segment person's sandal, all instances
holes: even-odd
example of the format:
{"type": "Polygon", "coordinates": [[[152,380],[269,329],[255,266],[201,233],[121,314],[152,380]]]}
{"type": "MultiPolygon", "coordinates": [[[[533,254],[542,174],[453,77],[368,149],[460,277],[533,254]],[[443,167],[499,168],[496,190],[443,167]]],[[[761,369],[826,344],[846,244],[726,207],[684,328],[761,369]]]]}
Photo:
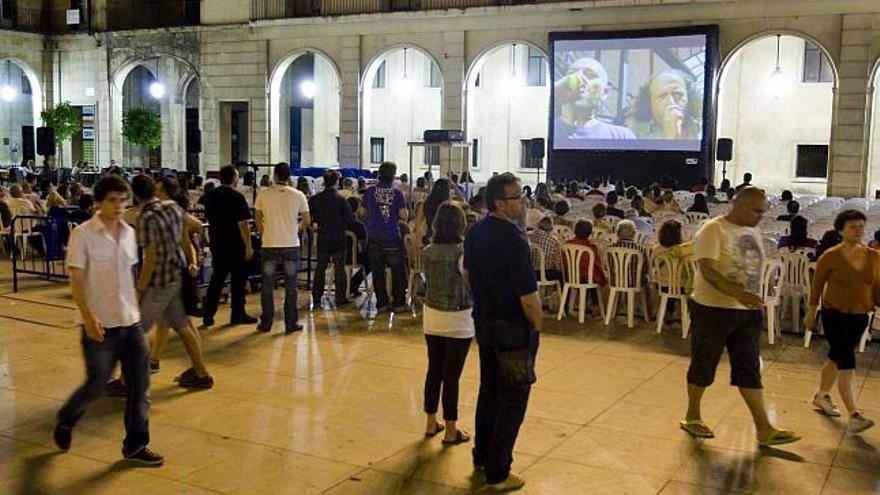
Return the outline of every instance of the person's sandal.
{"type": "Polygon", "coordinates": [[[799,441],[802,437],[793,432],[788,430],[774,429],[773,432],[767,440],[762,441],[758,441],[759,447],[767,447],[791,443],[799,441]]]}
{"type": "Polygon", "coordinates": [[[437,434],[442,432],[445,430],[445,426],[437,422],[435,432],[426,432],[425,434],[425,438],[432,438],[436,436],[437,434]]]}
{"type": "Polygon", "coordinates": [[[716,437],[713,432],[703,420],[682,420],[680,423],[680,428],[696,438],[703,438],[707,439],[716,437]]]}
{"type": "Polygon", "coordinates": [[[442,442],[443,445],[448,446],[456,445],[464,443],[470,441],[470,437],[467,433],[460,430],[457,430],[455,439],[449,440],[444,439],[442,442]]]}

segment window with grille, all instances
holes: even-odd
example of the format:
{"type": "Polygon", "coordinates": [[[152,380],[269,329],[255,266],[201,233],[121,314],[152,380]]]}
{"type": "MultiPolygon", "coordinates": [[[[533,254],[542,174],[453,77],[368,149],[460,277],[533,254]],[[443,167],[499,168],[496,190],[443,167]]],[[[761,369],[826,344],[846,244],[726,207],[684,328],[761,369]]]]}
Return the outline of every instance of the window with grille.
{"type": "Polygon", "coordinates": [[[541,52],[531,47],[528,47],[528,67],[527,82],[528,86],[545,86],[546,84],[547,61],[541,52]]]}
{"type": "Polygon", "coordinates": [[[0,0],[0,20],[12,20],[12,0],[0,0]]]}
{"type": "Polygon", "coordinates": [[[827,178],[828,145],[797,145],[797,153],[796,176],[800,178],[827,178]]]}
{"type": "Polygon", "coordinates": [[[382,61],[377,70],[373,82],[373,88],[377,89],[381,89],[386,87],[386,62],[382,61]]]}
{"type": "Polygon", "coordinates": [[[530,151],[531,149],[531,139],[521,139],[521,153],[520,168],[525,169],[532,169],[539,168],[540,160],[532,160],[530,151]]]}
{"type": "Polygon", "coordinates": [[[371,164],[381,164],[384,160],[384,153],[385,139],[380,137],[374,137],[370,139],[370,160],[371,164]]]}
{"type": "Polygon", "coordinates": [[[26,74],[22,74],[21,77],[21,93],[24,94],[32,94],[32,91],[30,82],[26,74]]]}
{"type": "Polygon", "coordinates": [[[426,87],[433,88],[441,88],[441,77],[438,65],[431,60],[428,60],[426,70],[426,87]]]}
{"type": "Polygon", "coordinates": [[[440,148],[437,146],[431,146],[424,148],[424,161],[425,165],[438,166],[440,165],[440,148]]]}
{"type": "Polygon", "coordinates": [[[802,81],[806,83],[820,83],[833,82],[833,71],[830,63],[822,50],[816,45],[809,41],[805,41],[804,61],[802,81]]]}
{"type": "Polygon", "coordinates": [[[479,162],[478,160],[479,156],[479,140],[475,138],[472,140],[471,153],[472,153],[471,158],[471,164],[472,168],[479,168],[479,162]]]}

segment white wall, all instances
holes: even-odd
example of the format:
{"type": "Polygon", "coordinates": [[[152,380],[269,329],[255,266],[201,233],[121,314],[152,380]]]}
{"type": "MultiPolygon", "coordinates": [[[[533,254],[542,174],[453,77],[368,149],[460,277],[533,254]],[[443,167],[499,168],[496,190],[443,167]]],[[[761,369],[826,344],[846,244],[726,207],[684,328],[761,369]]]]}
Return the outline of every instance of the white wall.
{"type": "MultiPolygon", "coordinates": [[[[805,41],[801,38],[786,35],[781,38],[780,63],[785,81],[775,90],[770,82],[770,76],[776,64],[776,36],[769,36],[752,41],[743,47],[727,65],[722,75],[719,97],[719,116],[717,136],[734,138],[733,160],[728,164],[728,177],[734,185],[740,182],[743,173],[752,172],[755,183],[775,194],[787,188],[797,193],[825,194],[827,180],[796,178],[797,144],[829,144],[832,119],[833,83],[802,83],[805,41]]],[[[716,184],[721,181],[721,162],[716,165],[716,184]]]]}
{"type": "MultiPolygon", "coordinates": [[[[404,75],[403,48],[397,48],[376,59],[367,72],[368,78],[364,81],[362,163],[365,168],[378,166],[370,163],[370,137],[385,138],[385,160],[396,162],[400,173],[407,172],[409,164],[409,149],[406,142],[422,140],[424,130],[442,128],[441,117],[442,100],[441,89],[427,87],[431,60],[416,49],[407,49],[406,74],[413,83],[410,91],[402,90],[400,85],[404,75]],[[377,69],[384,60],[386,64],[386,87],[379,89],[372,88],[377,69]]],[[[414,175],[426,169],[422,150],[416,149],[413,156],[414,175]]]]}
{"type": "Polygon", "coordinates": [[[878,70],[875,75],[873,83],[874,90],[873,97],[873,106],[871,113],[869,146],[868,165],[868,178],[867,197],[871,198],[875,198],[875,193],[880,187],[880,87],[880,70],[878,70]]]}
{"type": "Polygon", "coordinates": [[[521,170],[521,139],[547,138],[549,103],[549,74],[545,74],[545,86],[526,86],[528,45],[516,44],[517,83],[512,84],[511,44],[500,47],[486,54],[475,66],[468,81],[466,129],[468,141],[478,140],[478,169],[471,168],[475,181],[486,181],[495,173],[512,172],[522,176],[526,182],[533,182],[532,176],[536,177],[535,170],[521,170]],[[475,86],[478,73],[480,77],[480,87],[475,86]]]}

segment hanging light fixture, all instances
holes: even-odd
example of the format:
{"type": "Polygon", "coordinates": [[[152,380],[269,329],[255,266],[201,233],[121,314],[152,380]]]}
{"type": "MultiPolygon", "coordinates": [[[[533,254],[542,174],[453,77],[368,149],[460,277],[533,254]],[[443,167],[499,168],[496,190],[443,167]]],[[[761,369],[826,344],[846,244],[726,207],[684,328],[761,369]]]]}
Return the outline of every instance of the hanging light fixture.
{"type": "Polygon", "coordinates": [[[517,73],[516,60],[516,43],[513,43],[511,47],[510,58],[510,62],[511,70],[509,76],[505,82],[505,86],[508,91],[515,91],[523,85],[522,82],[517,73]]]}
{"type": "Polygon", "coordinates": [[[7,79],[6,83],[0,89],[0,96],[4,101],[8,103],[13,101],[16,96],[16,92],[14,88],[11,83],[11,64],[10,60],[6,60],[6,71],[7,79]]]}
{"type": "Polygon", "coordinates": [[[410,93],[414,88],[414,81],[409,77],[408,70],[407,60],[408,48],[404,46],[403,51],[403,77],[399,80],[397,85],[399,90],[403,93],[410,93]]]}
{"type": "Polygon", "coordinates": [[[781,89],[785,82],[784,74],[780,65],[781,34],[776,34],[776,61],[775,66],[770,75],[768,83],[772,89],[777,90],[781,89]]]}

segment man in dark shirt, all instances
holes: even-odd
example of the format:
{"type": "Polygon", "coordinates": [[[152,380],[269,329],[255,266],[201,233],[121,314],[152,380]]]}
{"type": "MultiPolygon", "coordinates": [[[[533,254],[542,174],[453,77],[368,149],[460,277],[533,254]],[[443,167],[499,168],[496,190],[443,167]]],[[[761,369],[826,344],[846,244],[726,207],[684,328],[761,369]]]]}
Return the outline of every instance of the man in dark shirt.
{"type": "Polygon", "coordinates": [[[245,314],[245,286],[247,278],[247,261],[253,257],[249,222],[251,216],[245,197],[235,189],[238,181],[238,172],[234,166],[226,165],[219,172],[221,185],[210,191],[205,197],[205,214],[208,222],[213,271],[204,303],[203,322],[205,326],[213,325],[221,292],[227,276],[230,276],[231,308],[231,325],[257,323],[257,318],[245,314]]]}
{"type": "Polygon", "coordinates": [[[474,298],[473,314],[480,357],[480,386],[475,423],[476,429],[473,461],[477,469],[484,469],[490,490],[507,491],[519,489],[525,481],[510,472],[513,448],[525,413],[531,386],[535,379],[534,365],[538,344],[538,331],[541,325],[541,307],[528,244],[523,231],[526,211],[520,182],[513,174],[505,173],[491,178],[486,187],[486,203],[490,215],[472,227],[465,241],[464,267],[474,298]]]}
{"type": "Polygon", "coordinates": [[[618,194],[614,191],[610,191],[606,197],[607,208],[606,209],[606,216],[614,216],[623,219],[625,216],[625,212],[617,207],[618,199],[618,194]]]}
{"type": "Polygon", "coordinates": [[[791,221],[791,219],[799,213],[799,203],[794,200],[789,200],[787,204],[786,203],[787,214],[783,215],[779,215],[776,219],[778,221],[791,221]]]}
{"type": "Polygon", "coordinates": [[[335,275],[335,301],[337,305],[349,304],[346,288],[345,260],[346,248],[346,241],[345,232],[354,222],[353,214],[346,200],[338,193],[336,188],[339,178],[339,173],[334,170],[328,170],[323,174],[324,190],[311,198],[309,209],[312,214],[312,220],[317,226],[317,244],[318,258],[312,288],[312,299],[314,308],[320,308],[325,285],[325,276],[328,263],[333,262],[335,275]]]}
{"type": "Polygon", "coordinates": [[[406,283],[404,251],[399,222],[408,220],[408,212],[405,199],[401,191],[393,187],[396,165],[391,162],[385,162],[379,167],[377,184],[366,189],[364,199],[367,215],[368,253],[373,278],[377,312],[387,311],[389,304],[385,278],[385,267],[390,268],[392,276],[393,309],[396,313],[406,311],[406,283]]]}

